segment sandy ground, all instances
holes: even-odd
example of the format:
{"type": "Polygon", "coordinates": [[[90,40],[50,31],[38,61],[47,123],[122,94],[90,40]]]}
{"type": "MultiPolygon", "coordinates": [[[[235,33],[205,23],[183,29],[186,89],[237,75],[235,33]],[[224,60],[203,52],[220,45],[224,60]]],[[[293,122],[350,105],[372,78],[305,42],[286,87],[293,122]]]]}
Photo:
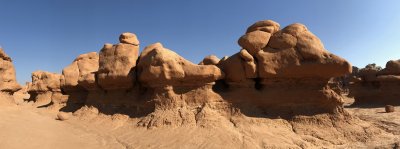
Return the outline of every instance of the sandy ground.
{"type": "MultiPolygon", "coordinates": [[[[32,149],[36,148],[47,149],[59,148],[64,149],[77,148],[100,149],[105,148],[109,149],[132,148],[245,148],[373,148],[377,147],[384,148],[394,148],[398,146],[400,131],[400,108],[396,106],[396,112],[392,113],[384,113],[384,107],[345,107],[348,112],[362,120],[362,125],[366,127],[365,131],[371,130],[372,134],[381,131],[384,133],[379,133],[383,138],[378,137],[366,142],[347,142],[342,139],[334,140],[328,139],[336,136],[331,133],[343,135],[334,129],[337,128],[326,128],[322,127],[314,130],[316,134],[307,134],[315,129],[307,129],[308,125],[298,125],[298,128],[286,120],[280,119],[250,118],[245,117],[225,120],[221,117],[213,117],[215,122],[208,126],[163,127],[151,129],[143,127],[137,127],[138,119],[131,118],[121,115],[115,115],[111,116],[103,115],[93,112],[93,114],[87,113],[82,116],[75,116],[65,121],[60,121],[55,119],[57,112],[42,108],[35,108],[27,103],[19,105],[0,105],[0,148],[13,149],[32,149]]],[[[310,127],[320,127],[315,124],[310,127]]],[[[358,136],[357,140],[363,137],[358,136]]],[[[352,102],[350,98],[348,102],[352,102]]]]}
{"type": "Polygon", "coordinates": [[[0,109],[0,148],[14,149],[33,148],[39,148],[43,149],[58,148],[62,149],[79,148],[89,149],[94,148],[125,148],[116,141],[100,135],[96,132],[92,130],[72,124],[67,121],[57,121],[53,114],[48,113],[28,107],[14,106],[2,107],[0,109]]]}

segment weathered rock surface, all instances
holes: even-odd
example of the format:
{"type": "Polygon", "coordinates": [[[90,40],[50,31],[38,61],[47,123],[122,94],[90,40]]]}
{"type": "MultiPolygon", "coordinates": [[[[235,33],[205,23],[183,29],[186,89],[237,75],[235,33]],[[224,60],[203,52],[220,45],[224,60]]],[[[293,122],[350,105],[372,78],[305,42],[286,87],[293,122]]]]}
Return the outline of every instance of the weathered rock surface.
{"type": "Polygon", "coordinates": [[[134,34],[129,33],[125,33],[120,36],[120,43],[115,45],[107,44],[104,45],[99,54],[99,68],[97,76],[98,83],[103,89],[107,90],[126,89],[131,89],[134,85],[135,81],[135,72],[136,62],[138,58],[139,52],[139,42],[134,34]]]}
{"type": "Polygon", "coordinates": [[[274,34],[270,40],[272,47],[268,46],[261,51],[257,53],[256,57],[259,63],[259,77],[262,78],[326,78],[343,76],[343,75],[351,73],[351,65],[344,59],[330,53],[324,48],[322,43],[317,37],[307,30],[305,26],[301,24],[292,24],[274,34]]]}
{"type": "Polygon", "coordinates": [[[238,53],[230,57],[218,65],[225,73],[225,81],[229,86],[225,91],[220,93],[225,100],[229,100],[238,106],[243,107],[242,110],[247,110],[250,115],[262,111],[266,113],[281,115],[293,113],[337,112],[341,112],[343,102],[341,96],[331,89],[327,82],[332,78],[343,76],[351,73],[352,66],[344,59],[332,54],[326,50],[320,40],[313,34],[302,24],[292,24],[279,31],[279,24],[269,21],[263,23],[258,22],[250,27],[245,35],[239,39],[239,44],[243,49],[238,53]],[[265,24],[267,31],[262,31],[259,24],[265,24]]]}
{"type": "Polygon", "coordinates": [[[4,52],[2,48],[0,48],[0,91],[2,92],[6,92],[10,94],[12,94],[17,91],[21,89],[21,86],[17,83],[16,78],[16,72],[13,64],[12,63],[12,59],[4,52]]]}
{"type": "Polygon", "coordinates": [[[59,74],[49,72],[41,71],[36,71],[32,73],[32,82],[28,84],[28,92],[30,95],[30,99],[28,100],[34,101],[37,106],[53,105],[57,106],[65,104],[66,100],[65,96],[62,95],[61,90],[60,83],[60,79],[61,75],[59,74]]]}
{"type": "Polygon", "coordinates": [[[251,55],[254,55],[267,46],[268,43],[270,38],[273,34],[279,30],[280,26],[279,24],[271,20],[263,20],[265,21],[260,21],[255,23],[248,28],[245,35],[244,35],[238,40],[238,44],[245,49],[248,50],[251,55]]]}
{"type": "Polygon", "coordinates": [[[213,55],[210,55],[206,57],[198,64],[201,65],[216,65],[218,64],[220,60],[217,56],[213,55]]]}
{"type": "Polygon", "coordinates": [[[350,88],[350,92],[349,96],[355,97],[355,104],[367,104],[372,105],[376,104],[383,105],[387,104],[400,105],[400,91],[399,93],[400,88],[399,83],[400,85],[400,65],[399,60],[395,61],[396,60],[392,60],[387,62],[385,70],[374,64],[370,64],[363,68],[359,70],[359,71],[355,76],[353,80],[351,80],[349,88],[350,88]]]}
{"type": "Polygon", "coordinates": [[[168,85],[175,86],[193,86],[201,84],[211,83],[224,77],[223,73],[218,67],[211,65],[197,65],[183,58],[174,52],[170,50],[165,48],[159,43],[155,43],[145,48],[141,54],[139,58],[138,68],[139,80],[143,86],[164,86],[168,85]]]}
{"type": "Polygon", "coordinates": [[[61,78],[61,87],[65,90],[77,90],[80,88],[91,89],[96,88],[95,78],[95,74],[98,70],[99,66],[99,57],[97,53],[95,52],[90,52],[92,53],[83,54],[77,57],[70,65],[63,69],[62,75],[61,78]]]}
{"type": "Polygon", "coordinates": [[[198,65],[194,64],[158,43],[147,46],[139,56],[139,42],[135,34],[129,33],[123,33],[120,37],[120,43],[115,45],[105,44],[101,50],[97,59],[96,53],[90,53],[79,56],[72,64],[64,69],[61,79],[61,88],[68,96],[68,105],[78,105],[72,112],[85,105],[96,107],[100,112],[109,114],[116,113],[123,113],[133,117],[138,117],[142,118],[137,125],[149,127],[167,125],[194,125],[200,123],[206,123],[208,114],[224,117],[236,113],[240,113],[250,116],[260,115],[264,117],[273,116],[294,116],[300,114],[333,113],[345,113],[342,108],[343,102],[341,96],[331,89],[328,82],[331,78],[345,75],[351,73],[351,65],[345,60],[328,52],[323,46],[320,40],[314,35],[302,24],[292,24],[280,30],[279,24],[269,20],[257,22],[248,28],[245,35],[240,38],[238,42],[242,49],[238,53],[220,60],[215,56],[208,56],[198,65]],[[234,109],[241,112],[233,112],[227,109],[234,109]]]}

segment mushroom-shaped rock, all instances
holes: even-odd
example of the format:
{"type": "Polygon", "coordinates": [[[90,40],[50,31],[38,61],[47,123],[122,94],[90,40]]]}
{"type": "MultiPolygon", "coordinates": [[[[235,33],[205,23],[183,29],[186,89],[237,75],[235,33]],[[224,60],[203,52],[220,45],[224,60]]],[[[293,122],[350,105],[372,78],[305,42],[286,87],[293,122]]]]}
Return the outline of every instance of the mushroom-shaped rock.
{"type": "Polygon", "coordinates": [[[89,53],[83,54],[77,57],[70,65],[63,69],[61,80],[61,87],[66,90],[71,89],[75,89],[79,88],[78,85],[87,89],[95,88],[95,71],[96,73],[99,67],[99,55],[95,52],[91,52],[89,53]]]}
{"type": "Polygon", "coordinates": [[[10,57],[0,48],[0,91],[5,92],[13,93],[21,89],[21,86],[17,83],[16,78],[16,72],[14,66],[10,57]]]}
{"type": "Polygon", "coordinates": [[[143,85],[152,87],[161,86],[165,86],[169,85],[174,86],[187,86],[200,85],[213,82],[219,79],[222,79],[224,75],[222,71],[217,67],[213,65],[196,65],[180,56],[174,52],[170,50],[165,48],[160,43],[156,43],[149,46],[147,46],[141,54],[139,58],[138,68],[139,80],[143,85]]]}
{"type": "Polygon", "coordinates": [[[206,57],[202,60],[203,61],[198,64],[200,65],[216,65],[218,64],[220,60],[217,56],[214,55],[210,55],[206,57]]]}
{"type": "Polygon", "coordinates": [[[108,90],[129,89],[134,86],[135,78],[134,73],[139,53],[139,42],[134,42],[128,41],[132,38],[137,40],[136,36],[129,34],[125,33],[121,35],[121,43],[115,45],[107,44],[104,45],[99,54],[99,67],[97,79],[100,86],[104,89],[108,90]]]}
{"type": "Polygon", "coordinates": [[[322,78],[339,77],[351,73],[351,65],[344,59],[332,54],[326,50],[320,40],[315,35],[308,31],[304,25],[300,24],[292,24],[279,31],[272,36],[270,40],[270,44],[261,51],[259,51],[256,55],[258,62],[258,70],[260,78],[309,78],[311,77],[322,78]]]}

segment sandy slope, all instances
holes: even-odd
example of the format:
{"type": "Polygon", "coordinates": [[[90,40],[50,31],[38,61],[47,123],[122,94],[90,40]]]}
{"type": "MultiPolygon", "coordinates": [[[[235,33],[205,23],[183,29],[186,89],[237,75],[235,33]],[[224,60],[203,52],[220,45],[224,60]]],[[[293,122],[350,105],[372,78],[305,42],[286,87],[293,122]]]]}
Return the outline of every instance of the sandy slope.
{"type": "Polygon", "coordinates": [[[79,148],[123,148],[123,146],[116,141],[106,137],[102,136],[97,133],[85,128],[69,124],[71,123],[54,120],[54,117],[48,114],[37,111],[28,107],[14,106],[8,107],[0,107],[0,148],[14,149],[31,148],[39,148],[43,149],[58,148],[62,149],[79,148]]]}

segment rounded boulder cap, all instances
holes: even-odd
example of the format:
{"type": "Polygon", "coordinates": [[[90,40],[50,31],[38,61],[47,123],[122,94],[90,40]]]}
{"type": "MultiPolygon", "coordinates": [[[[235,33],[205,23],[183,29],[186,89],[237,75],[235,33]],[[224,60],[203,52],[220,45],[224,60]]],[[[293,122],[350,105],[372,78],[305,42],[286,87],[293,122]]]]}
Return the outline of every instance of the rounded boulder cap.
{"type": "Polygon", "coordinates": [[[122,33],[119,38],[120,43],[124,43],[129,44],[138,45],[140,44],[139,40],[138,40],[136,35],[132,33],[126,32],[124,33],[122,33]]]}

